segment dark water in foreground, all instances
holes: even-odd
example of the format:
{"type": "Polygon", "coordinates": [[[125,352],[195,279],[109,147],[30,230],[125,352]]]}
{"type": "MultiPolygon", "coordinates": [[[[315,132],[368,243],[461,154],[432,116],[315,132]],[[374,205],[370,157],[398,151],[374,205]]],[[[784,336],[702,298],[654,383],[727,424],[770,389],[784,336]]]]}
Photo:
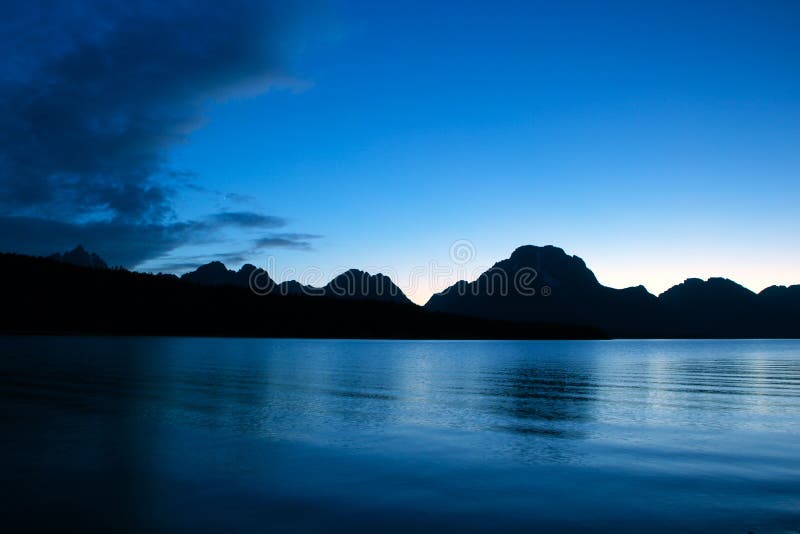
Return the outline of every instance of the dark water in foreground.
{"type": "Polygon", "coordinates": [[[800,341],[444,342],[133,338],[0,337],[0,395],[2,420],[0,522],[4,531],[57,526],[140,531],[186,529],[216,531],[489,530],[655,532],[791,532],[800,529],[800,341]]]}

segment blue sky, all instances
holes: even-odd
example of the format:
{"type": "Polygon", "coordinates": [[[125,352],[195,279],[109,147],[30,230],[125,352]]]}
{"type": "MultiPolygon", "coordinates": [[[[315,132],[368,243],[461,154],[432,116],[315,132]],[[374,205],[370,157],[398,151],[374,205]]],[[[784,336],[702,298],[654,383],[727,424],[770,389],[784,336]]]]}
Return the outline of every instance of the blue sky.
{"type": "Polygon", "coordinates": [[[190,184],[170,196],[170,217],[177,221],[198,220],[216,211],[249,211],[286,219],[270,236],[288,238],[288,245],[253,247],[264,227],[232,226],[220,237],[166,247],[138,264],[145,269],[170,268],[221,257],[233,268],[245,261],[270,266],[278,278],[321,276],[321,283],[347,267],[387,271],[418,303],[460,277],[472,278],[522,244],[555,244],[583,258],[604,284],[616,287],[643,284],[655,294],[688,277],[727,276],[757,291],[770,284],[800,283],[800,239],[798,235],[800,186],[800,8],[795,2],[559,2],[334,2],[311,4],[287,17],[280,29],[279,66],[271,70],[268,88],[202,94],[202,112],[183,138],[162,148],[167,168],[187,174],[190,184]],[[431,268],[432,262],[451,271],[433,280],[427,274],[415,287],[408,279],[415,267],[431,268]],[[467,239],[475,255],[464,265],[449,258],[452,243],[467,239]]]}
{"type": "MultiPolygon", "coordinates": [[[[494,4],[341,4],[330,8],[329,34],[298,52],[292,72],[301,88],[273,90],[258,97],[218,103],[209,110],[206,126],[173,153],[176,166],[198,171],[201,181],[252,196],[259,207],[290,218],[298,229],[324,235],[310,251],[271,251],[279,265],[332,271],[350,266],[369,267],[393,266],[403,283],[412,267],[434,261],[448,266],[450,243],[463,238],[474,243],[475,261],[466,267],[468,275],[505,257],[519,244],[556,244],[584,258],[603,282],[615,286],[643,284],[656,293],[690,276],[727,275],[752,288],[800,281],[797,202],[800,198],[800,40],[796,31],[800,11],[790,3],[721,3],[704,7],[667,1],[661,5],[523,2],[494,4]]],[[[421,287],[414,296],[423,302],[432,288],[421,287]]]]}

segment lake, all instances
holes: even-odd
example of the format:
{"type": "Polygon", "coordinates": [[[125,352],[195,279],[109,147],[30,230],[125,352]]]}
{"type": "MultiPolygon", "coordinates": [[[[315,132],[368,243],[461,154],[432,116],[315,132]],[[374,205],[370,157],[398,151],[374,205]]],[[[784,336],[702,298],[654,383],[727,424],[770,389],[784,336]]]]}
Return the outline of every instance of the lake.
{"type": "Polygon", "coordinates": [[[797,532],[800,527],[800,341],[766,340],[468,341],[400,341],[0,336],[0,393],[4,433],[0,453],[3,482],[0,510],[6,532],[60,527],[132,531],[350,531],[721,532],[797,532]]]}

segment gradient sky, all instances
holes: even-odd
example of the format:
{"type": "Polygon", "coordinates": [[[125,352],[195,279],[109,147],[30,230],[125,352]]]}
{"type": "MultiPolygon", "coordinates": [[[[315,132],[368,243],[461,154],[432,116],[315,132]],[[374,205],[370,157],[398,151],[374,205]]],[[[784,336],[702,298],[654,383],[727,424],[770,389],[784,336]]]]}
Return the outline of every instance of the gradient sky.
{"type": "MultiPolygon", "coordinates": [[[[179,271],[218,257],[234,268],[246,261],[268,267],[277,279],[296,278],[319,285],[348,267],[388,273],[418,303],[460,278],[473,278],[522,244],[554,244],[584,259],[603,284],[620,287],[642,284],[656,294],[688,277],[726,276],[756,291],[772,284],[800,284],[800,5],[795,2],[530,2],[330,2],[270,10],[268,30],[236,26],[254,18],[246,1],[213,43],[196,69],[185,69],[167,98],[154,100],[107,85],[137,104],[123,109],[115,102],[102,115],[105,132],[154,117],[177,133],[153,141],[153,169],[137,167],[122,178],[143,195],[135,209],[108,196],[76,202],[69,189],[76,180],[92,191],[130,161],[129,153],[86,171],[81,161],[64,180],[55,164],[36,171],[60,189],[56,200],[39,201],[5,178],[4,187],[17,196],[3,207],[5,235],[41,224],[41,232],[6,240],[8,248],[37,252],[77,237],[114,262],[117,249],[100,238],[113,222],[133,237],[145,224],[171,239],[130,258],[129,268],[179,271]],[[456,241],[470,251],[466,264],[450,258],[456,241]],[[271,52],[249,57],[263,32],[271,52]],[[57,222],[65,237],[63,241],[46,241],[57,222]],[[228,46],[233,34],[248,36],[228,46]]],[[[85,72],[58,58],[78,55],[71,32],[64,45],[48,32],[5,76],[37,88],[43,82],[22,67],[72,80],[69,87],[88,88],[85,72]]],[[[153,21],[146,9],[124,16],[71,11],[67,17],[79,28],[110,19],[109,31],[98,33],[96,48],[142,53],[140,75],[148,76],[152,49],[114,45],[115,20],[153,21]]],[[[182,37],[205,39],[204,21],[188,26],[183,10],[158,20],[187,28],[182,37]]],[[[31,153],[24,145],[4,157],[12,162],[31,153]]],[[[122,53],[116,68],[129,72],[130,58],[122,53]]],[[[18,101],[4,94],[5,110],[18,101]]],[[[20,15],[18,29],[34,23],[20,15]]],[[[157,82],[138,91],[159,91],[157,82]]],[[[186,65],[186,55],[169,58],[186,65]]]]}

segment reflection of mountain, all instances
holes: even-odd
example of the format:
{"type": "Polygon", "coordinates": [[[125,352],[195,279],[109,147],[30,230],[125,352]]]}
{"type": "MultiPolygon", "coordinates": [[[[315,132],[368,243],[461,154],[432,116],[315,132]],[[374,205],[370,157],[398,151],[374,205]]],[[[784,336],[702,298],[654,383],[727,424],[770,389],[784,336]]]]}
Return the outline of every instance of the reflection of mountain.
{"type": "Polygon", "coordinates": [[[509,259],[499,262],[472,283],[461,281],[431,298],[425,306],[429,310],[466,314],[485,318],[592,325],[603,329],[618,337],[800,337],[800,286],[784,287],[774,286],[756,294],[729,280],[715,277],[706,281],[691,279],[670,289],[658,297],[651,295],[641,286],[615,290],[601,285],[579,257],[566,255],[562,249],[550,246],[526,246],[516,249],[509,259]]]}
{"type": "Polygon", "coordinates": [[[484,339],[589,338],[605,337],[604,332],[592,328],[561,325],[507,322],[429,312],[408,302],[386,277],[358,272],[336,284],[314,289],[311,294],[280,295],[281,287],[299,294],[308,289],[296,283],[273,285],[257,279],[258,288],[266,288],[264,297],[241,285],[256,271],[248,266],[238,271],[229,271],[221,264],[215,264],[183,280],[173,275],[151,275],[116,269],[96,269],[66,264],[48,259],[0,253],[0,266],[4,275],[0,280],[6,313],[0,329],[6,332],[21,332],[227,336],[259,336],[268,337],[484,339]],[[320,291],[329,296],[317,296],[320,291]]]}
{"type": "Polygon", "coordinates": [[[508,424],[501,428],[511,432],[523,434],[539,434],[547,436],[564,437],[571,435],[573,422],[590,420],[589,405],[595,401],[594,393],[598,386],[594,383],[591,373],[574,370],[565,363],[564,367],[553,368],[524,365],[511,367],[498,375],[492,385],[493,410],[499,414],[508,417],[508,424]]]}

